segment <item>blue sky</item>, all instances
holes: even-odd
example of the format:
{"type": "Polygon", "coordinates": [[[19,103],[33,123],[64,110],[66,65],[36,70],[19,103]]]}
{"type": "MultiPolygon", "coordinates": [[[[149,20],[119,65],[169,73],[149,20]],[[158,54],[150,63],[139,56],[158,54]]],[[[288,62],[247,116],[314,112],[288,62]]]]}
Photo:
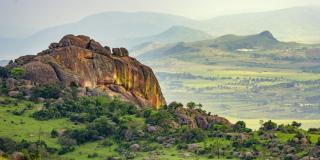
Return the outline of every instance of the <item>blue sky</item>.
{"type": "Polygon", "coordinates": [[[221,15],[249,12],[256,12],[301,6],[320,6],[320,0],[0,0],[0,26],[11,27],[20,27],[38,29],[77,21],[86,16],[101,12],[110,11],[149,11],[167,13],[184,16],[195,19],[205,19],[221,15]]]}

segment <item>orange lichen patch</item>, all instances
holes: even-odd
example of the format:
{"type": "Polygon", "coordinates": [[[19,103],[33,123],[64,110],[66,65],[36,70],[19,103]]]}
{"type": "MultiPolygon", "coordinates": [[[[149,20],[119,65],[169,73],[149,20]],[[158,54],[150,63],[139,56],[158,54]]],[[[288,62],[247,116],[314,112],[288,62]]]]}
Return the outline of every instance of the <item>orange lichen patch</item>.
{"type": "Polygon", "coordinates": [[[87,81],[85,81],[83,85],[83,87],[93,88],[95,86],[91,83],[93,82],[87,81]]]}

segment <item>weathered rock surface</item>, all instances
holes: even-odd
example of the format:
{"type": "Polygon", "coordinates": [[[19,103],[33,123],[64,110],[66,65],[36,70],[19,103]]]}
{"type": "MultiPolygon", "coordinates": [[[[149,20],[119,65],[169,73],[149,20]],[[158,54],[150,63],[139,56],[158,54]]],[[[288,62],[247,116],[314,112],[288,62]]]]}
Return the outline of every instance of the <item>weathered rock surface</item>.
{"type": "MultiPolygon", "coordinates": [[[[110,96],[115,96],[131,102],[141,107],[151,106],[157,108],[166,104],[166,103],[157,80],[151,68],[147,67],[128,55],[128,51],[124,48],[113,48],[113,54],[109,47],[104,47],[99,43],[86,36],[80,35],[81,36],[66,35],[57,43],[51,43],[48,49],[37,54],[37,56],[24,56],[17,59],[14,63],[8,66],[20,66],[26,69],[25,77],[34,83],[45,84],[59,83],[65,86],[69,86],[74,83],[83,88],[95,89],[97,88],[102,90],[110,96]]],[[[14,87],[11,83],[10,87],[14,87]]]]}
{"type": "Polygon", "coordinates": [[[190,127],[191,128],[200,128],[205,130],[206,129],[210,128],[212,125],[217,124],[223,124],[229,126],[230,126],[234,125],[225,118],[215,115],[207,115],[207,114],[197,110],[192,110],[185,108],[177,108],[175,111],[174,115],[176,116],[178,124],[181,125],[186,125],[190,127]]]}

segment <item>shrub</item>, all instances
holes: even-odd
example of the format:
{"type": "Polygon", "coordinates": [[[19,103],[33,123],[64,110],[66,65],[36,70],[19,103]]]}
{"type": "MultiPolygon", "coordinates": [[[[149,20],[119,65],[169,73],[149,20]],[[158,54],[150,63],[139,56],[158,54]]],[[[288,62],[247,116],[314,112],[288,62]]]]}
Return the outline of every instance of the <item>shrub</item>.
{"type": "Polygon", "coordinates": [[[293,125],[288,125],[290,124],[286,125],[282,124],[278,126],[277,130],[285,133],[297,133],[298,131],[298,127],[297,127],[293,125]]]}
{"type": "Polygon", "coordinates": [[[295,121],[293,121],[291,125],[294,127],[298,128],[301,127],[302,124],[295,121]]]}
{"type": "Polygon", "coordinates": [[[318,146],[320,146],[320,137],[319,137],[316,144],[318,146]]]}
{"type": "Polygon", "coordinates": [[[52,138],[55,138],[59,136],[59,134],[57,130],[56,129],[52,129],[51,133],[50,134],[52,138]]]}
{"type": "Polygon", "coordinates": [[[90,154],[86,157],[90,158],[94,158],[98,157],[98,153],[92,153],[94,154],[90,154]]]}
{"type": "Polygon", "coordinates": [[[277,124],[273,122],[270,120],[268,121],[264,123],[263,122],[262,129],[268,131],[269,130],[273,130],[277,128],[277,124]]]}
{"type": "Polygon", "coordinates": [[[71,114],[70,119],[71,121],[76,122],[85,123],[87,121],[91,121],[90,115],[89,115],[86,113],[73,113],[75,114],[71,114]]]}
{"type": "Polygon", "coordinates": [[[150,109],[146,109],[148,110],[144,110],[143,113],[143,117],[145,118],[149,118],[151,116],[152,110],[150,109]]]}
{"type": "Polygon", "coordinates": [[[207,136],[205,132],[201,129],[200,128],[190,129],[185,128],[185,129],[180,130],[181,135],[182,133],[181,137],[183,141],[184,142],[191,143],[200,142],[204,140],[207,136]]]}
{"type": "Polygon", "coordinates": [[[192,110],[196,108],[196,104],[194,102],[190,102],[188,103],[187,104],[187,108],[192,110]]]}
{"type": "Polygon", "coordinates": [[[259,144],[259,141],[257,139],[253,138],[248,138],[250,139],[246,139],[243,143],[243,146],[248,148],[251,147],[256,144],[259,144]]]}
{"type": "Polygon", "coordinates": [[[17,147],[17,143],[14,141],[8,138],[6,138],[0,137],[0,150],[1,150],[7,153],[11,153],[15,151],[16,151],[17,147]]]}
{"type": "Polygon", "coordinates": [[[72,147],[62,147],[58,153],[60,155],[62,155],[66,153],[71,152],[76,148],[72,147]]]}
{"type": "Polygon", "coordinates": [[[104,140],[101,142],[101,146],[108,147],[112,146],[113,144],[113,142],[109,140],[104,140]]]}
{"type": "Polygon", "coordinates": [[[88,126],[88,129],[92,130],[96,130],[99,134],[99,135],[104,136],[110,135],[114,133],[115,133],[116,129],[116,127],[114,123],[110,120],[110,119],[104,117],[96,119],[93,123],[88,126]]]}
{"type": "Polygon", "coordinates": [[[223,124],[215,124],[211,125],[209,129],[210,131],[214,131],[227,132],[231,130],[231,127],[228,126],[223,124]]]}
{"type": "Polygon", "coordinates": [[[32,94],[33,92],[32,98],[35,99],[39,98],[40,97],[48,99],[50,98],[57,99],[60,97],[61,92],[62,88],[60,86],[51,84],[52,85],[47,85],[39,86],[34,88],[32,94]]]}
{"type": "Polygon", "coordinates": [[[47,120],[55,118],[59,118],[61,117],[59,112],[57,110],[56,112],[51,110],[43,109],[45,110],[41,110],[33,113],[32,116],[34,118],[38,120],[47,120]]]}
{"type": "Polygon", "coordinates": [[[61,146],[66,148],[70,148],[76,145],[77,145],[77,141],[74,139],[64,136],[65,137],[60,137],[58,140],[58,142],[61,146]]]}
{"type": "Polygon", "coordinates": [[[238,123],[237,121],[233,127],[234,131],[239,132],[243,132],[246,128],[246,123],[243,121],[238,121],[238,123]]]}
{"type": "Polygon", "coordinates": [[[7,68],[3,67],[0,66],[0,78],[8,78],[9,76],[9,70],[7,68]]]}
{"type": "Polygon", "coordinates": [[[316,128],[309,128],[308,131],[308,133],[314,133],[312,134],[319,132],[320,130],[316,128]]]}
{"type": "Polygon", "coordinates": [[[87,128],[82,128],[84,129],[69,130],[66,132],[66,136],[64,137],[68,137],[72,139],[76,140],[77,144],[81,144],[91,141],[98,140],[99,138],[99,134],[96,130],[92,130],[87,128]]]}
{"type": "Polygon", "coordinates": [[[177,148],[178,150],[187,149],[188,145],[185,143],[179,143],[177,146],[177,148]]]}
{"type": "Polygon", "coordinates": [[[108,104],[108,108],[110,112],[116,112],[120,115],[124,115],[128,114],[132,115],[137,113],[138,112],[137,107],[130,103],[122,101],[118,99],[114,99],[108,104]]]}
{"type": "Polygon", "coordinates": [[[170,129],[171,127],[171,122],[173,119],[173,115],[170,113],[164,110],[159,110],[159,111],[154,114],[152,114],[149,118],[145,119],[147,120],[145,121],[153,125],[158,125],[164,128],[165,129],[170,129]]]}
{"type": "Polygon", "coordinates": [[[10,71],[10,75],[14,78],[21,78],[25,75],[25,71],[24,68],[20,67],[15,67],[14,69],[13,67],[10,71]]]}
{"type": "Polygon", "coordinates": [[[5,83],[1,83],[0,81],[0,93],[5,94],[5,95],[8,94],[8,90],[6,84],[5,83]]]}

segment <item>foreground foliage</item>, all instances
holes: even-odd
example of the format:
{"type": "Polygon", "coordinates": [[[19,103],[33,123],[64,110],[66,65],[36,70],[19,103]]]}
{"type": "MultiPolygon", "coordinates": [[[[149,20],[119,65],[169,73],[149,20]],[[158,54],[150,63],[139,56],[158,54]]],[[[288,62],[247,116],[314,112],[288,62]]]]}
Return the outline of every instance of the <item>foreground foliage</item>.
{"type": "Polygon", "coordinates": [[[0,111],[0,138],[0,149],[3,157],[9,157],[19,154],[27,159],[46,158],[87,159],[141,159],[145,157],[172,159],[184,158],[189,159],[196,157],[204,159],[262,159],[269,158],[292,159],[307,157],[319,157],[320,151],[320,129],[312,128],[307,131],[300,129],[301,124],[297,122],[287,125],[278,125],[271,121],[263,122],[258,132],[247,128],[245,122],[240,121],[232,125],[217,122],[209,125],[205,128],[200,128],[201,124],[189,124],[181,121],[181,114],[187,118],[200,115],[208,118],[212,114],[201,109],[201,104],[190,103],[185,107],[179,103],[172,103],[159,110],[143,109],[137,109],[133,104],[102,96],[97,97],[85,97],[77,99],[60,99],[38,104],[17,99],[2,97],[0,111]],[[32,136],[22,128],[34,127],[32,136]],[[20,130],[14,133],[9,129],[16,125],[20,130]],[[64,126],[54,125],[59,121],[64,121],[64,126]],[[44,125],[48,124],[48,127],[36,128],[40,124],[44,125]],[[19,111],[24,111],[19,114],[15,113],[19,111]]]}

